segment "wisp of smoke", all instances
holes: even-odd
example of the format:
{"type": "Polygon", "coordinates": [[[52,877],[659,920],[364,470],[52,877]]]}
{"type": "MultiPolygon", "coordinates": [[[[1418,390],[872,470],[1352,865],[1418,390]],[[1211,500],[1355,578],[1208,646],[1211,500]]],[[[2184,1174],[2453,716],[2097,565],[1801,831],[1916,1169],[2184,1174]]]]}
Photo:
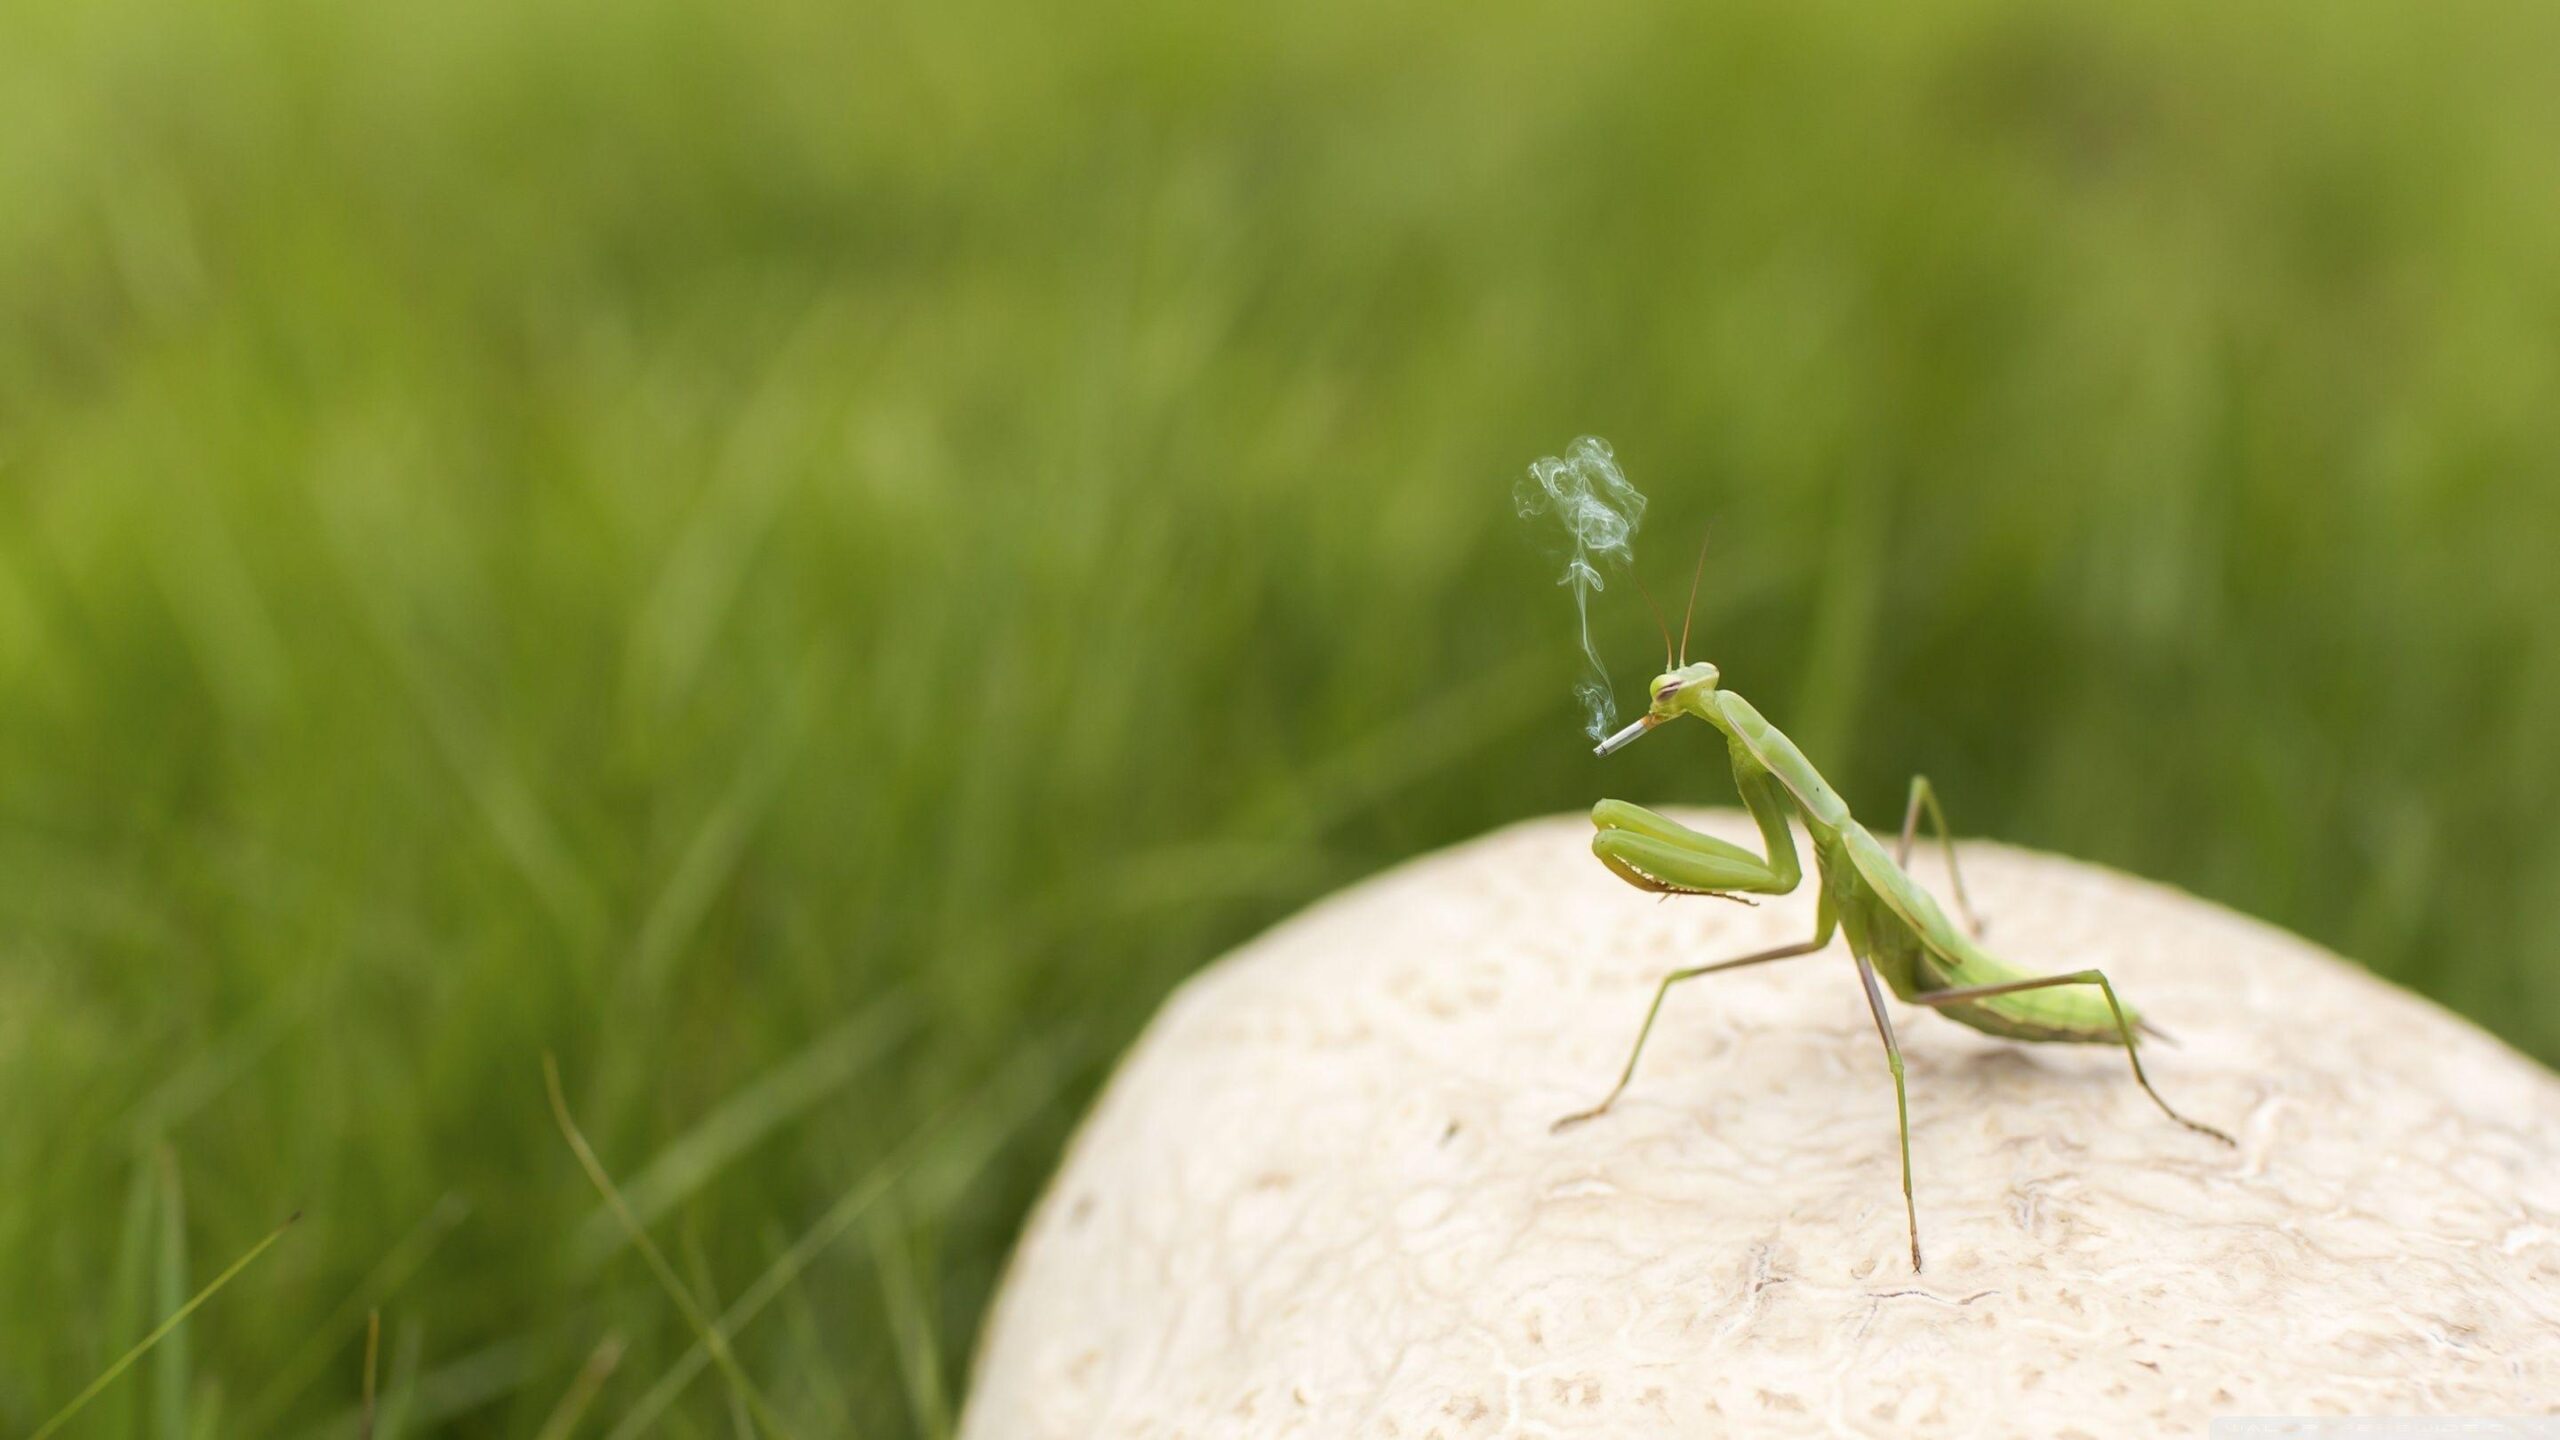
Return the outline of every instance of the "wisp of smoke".
{"type": "Polygon", "coordinates": [[[1514,488],[1515,505],[1521,518],[1532,520],[1552,514],[1564,527],[1571,549],[1559,583],[1572,589],[1588,671],[1574,688],[1586,713],[1588,733],[1596,740],[1605,736],[1615,723],[1607,672],[1593,645],[1588,618],[1589,594],[1605,588],[1604,571],[1613,565],[1632,566],[1631,545],[1647,503],[1618,467],[1609,444],[1595,437],[1581,437],[1570,443],[1565,456],[1538,459],[1514,488]]]}

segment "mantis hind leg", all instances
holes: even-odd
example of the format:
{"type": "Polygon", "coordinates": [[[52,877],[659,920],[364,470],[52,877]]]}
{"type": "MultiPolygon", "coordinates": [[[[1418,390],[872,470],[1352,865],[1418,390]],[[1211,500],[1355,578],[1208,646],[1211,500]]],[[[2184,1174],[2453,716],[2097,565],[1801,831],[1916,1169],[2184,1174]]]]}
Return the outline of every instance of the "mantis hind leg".
{"type": "Polygon", "coordinates": [[[1986,927],[1974,910],[1965,889],[1949,829],[1933,787],[1926,776],[1915,775],[1912,780],[1904,819],[1894,855],[1895,865],[1907,871],[1920,819],[1925,808],[1942,850],[1950,878],[1956,907],[1968,929],[1977,939],[1984,935],[1986,927]]]}
{"type": "Polygon", "coordinates": [[[1934,1008],[2024,991],[2078,984],[2092,984],[2101,989],[2136,1081],[2164,1114],[2183,1126],[2236,1147],[2236,1142],[2228,1133],[2180,1115],[2151,1084],[2143,1068],[2132,1027],[2109,979],[2098,969],[2088,969],[2071,973],[2021,980],[1916,993],[1906,998],[1934,1008]]]}
{"type": "Polygon", "coordinates": [[[1671,986],[1700,976],[1810,954],[1827,946],[1833,928],[1826,908],[1819,931],[1811,940],[1710,964],[1674,970],[1663,978],[1656,990],[1630,1054],[1615,1085],[1596,1106],[1560,1118],[1551,1125],[1551,1134],[1604,1114],[1628,1087],[1643,1049],[1671,986]]]}
{"type": "Polygon", "coordinates": [[[1857,956],[1856,961],[1862,985],[1887,1056],[1896,1094],[1902,1181],[1912,1264],[1916,1275],[1923,1269],[1917,1229],[1911,1156],[1906,1082],[1904,1065],[1874,970],[1864,956],[1857,956]]]}

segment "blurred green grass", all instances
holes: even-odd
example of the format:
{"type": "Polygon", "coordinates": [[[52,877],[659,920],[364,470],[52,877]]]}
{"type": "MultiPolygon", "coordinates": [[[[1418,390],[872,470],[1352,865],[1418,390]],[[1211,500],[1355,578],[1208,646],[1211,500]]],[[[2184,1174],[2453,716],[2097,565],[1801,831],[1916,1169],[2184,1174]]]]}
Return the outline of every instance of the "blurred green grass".
{"type": "MultiPolygon", "coordinates": [[[[1667,591],[1712,523],[1700,645],[1873,815],[1927,769],[1961,828],[2161,876],[2334,944],[2547,1059],[2560,1056],[2560,565],[2560,193],[2549,182],[2560,13],[2519,0],[2152,8],[2007,3],[1285,7],[571,3],[380,6],[14,3],[0,18],[0,1192],[0,1432],[30,1429],[204,1277],[297,1207],[306,1221],[70,1433],[297,1434],[350,1422],[367,1307],[383,1310],[387,1426],[398,1433],[534,1434],[607,1346],[586,1434],[626,1421],[686,1361],[683,1323],[602,1215],[545,1109],[539,1057],[557,1052],[579,1120],[711,1309],[767,1284],[738,1356],[804,1433],[938,1434],[1006,1244],[1091,1087],[1172,983],[1277,915],[1397,857],[1594,797],[1715,798],[1710,757],[1667,746],[1597,767],[1575,735],[1569,611],[1507,509],[1510,477],[1578,432],[1605,434],[1657,505],[1640,552],[1667,591]]],[[[726,1433],[734,1401],[713,1373],[676,1390],[660,1434],[726,1433]]],[[[1639,606],[1613,590],[1601,632],[1631,686],[1655,643],[1639,606]]]]}

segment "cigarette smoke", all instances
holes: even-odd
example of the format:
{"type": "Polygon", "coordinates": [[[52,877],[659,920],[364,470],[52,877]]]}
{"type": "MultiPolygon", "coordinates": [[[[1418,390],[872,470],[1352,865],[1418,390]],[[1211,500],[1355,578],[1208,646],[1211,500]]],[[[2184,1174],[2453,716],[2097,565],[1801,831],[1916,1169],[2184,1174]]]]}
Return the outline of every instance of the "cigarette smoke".
{"type": "Polygon", "coordinates": [[[1572,589],[1587,670],[1575,686],[1575,694],[1585,710],[1589,735],[1597,741],[1614,728],[1613,706],[1607,671],[1593,644],[1588,617],[1589,595],[1605,588],[1604,570],[1632,565],[1631,543],[1648,502],[1623,475],[1607,442],[1586,435],[1571,442],[1564,457],[1539,458],[1514,488],[1515,506],[1522,519],[1534,521],[1551,514],[1561,523],[1571,547],[1559,584],[1572,589]]]}

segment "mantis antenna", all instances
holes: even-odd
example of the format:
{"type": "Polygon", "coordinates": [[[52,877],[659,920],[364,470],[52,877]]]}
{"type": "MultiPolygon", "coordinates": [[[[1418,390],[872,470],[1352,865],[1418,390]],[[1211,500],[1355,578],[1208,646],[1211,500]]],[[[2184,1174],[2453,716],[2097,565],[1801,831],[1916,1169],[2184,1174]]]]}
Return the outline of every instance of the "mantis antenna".
{"type": "Polygon", "coordinates": [[[1672,658],[1672,640],[1663,614],[1654,600],[1643,580],[1640,572],[1631,568],[1637,587],[1650,613],[1657,622],[1657,626],[1665,645],[1666,663],[1665,672],[1675,668],[1672,658]]]}
{"type": "Polygon", "coordinates": [[[1702,533],[1701,544],[1693,572],[1692,584],[1684,611],[1684,624],[1680,640],[1678,664],[1686,665],[1686,650],[1693,621],[1695,600],[1711,533],[1702,533]]]}

